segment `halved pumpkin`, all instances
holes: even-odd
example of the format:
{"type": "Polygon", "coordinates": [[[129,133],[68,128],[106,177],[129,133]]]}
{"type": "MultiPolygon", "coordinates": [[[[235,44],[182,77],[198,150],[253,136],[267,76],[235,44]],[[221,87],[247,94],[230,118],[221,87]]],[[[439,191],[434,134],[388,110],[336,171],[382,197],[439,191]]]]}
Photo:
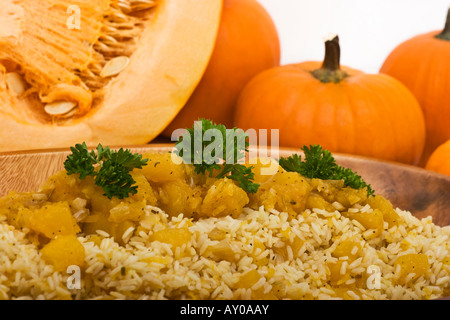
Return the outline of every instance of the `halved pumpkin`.
{"type": "Polygon", "coordinates": [[[156,137],[183,107],[201,79],[213,50],[220,20],[223,0],[0,0],[0,151],[66,147],[84,141],[89,145],[101,143],[106,145],[137,144],[147,143],[156,137]]]}

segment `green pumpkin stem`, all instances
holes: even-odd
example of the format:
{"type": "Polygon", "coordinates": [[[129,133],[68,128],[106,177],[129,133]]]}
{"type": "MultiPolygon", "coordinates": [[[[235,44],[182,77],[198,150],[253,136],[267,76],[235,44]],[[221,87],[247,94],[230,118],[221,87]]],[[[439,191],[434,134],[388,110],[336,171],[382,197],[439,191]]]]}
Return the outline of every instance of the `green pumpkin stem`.
{"type": "Polygon", "coordinates": [[[436,35],[436,38],[444,40],[450,41],[450,9],[449,7],[447,14],[447,16],[445,26],[443,30],[440,34],[436,35]]]}
{"type": "Polygon", "coordinates": [[[336,35],[333,39],[325,41],[325,57],[321,68],[314,70],[311,72],[314,77],[320,81],[324,83],[329,83],[331,82],[338,83],[344,79],[347,75],[344,71],[340,69],[340,50],[339,39],[336,35]]]}

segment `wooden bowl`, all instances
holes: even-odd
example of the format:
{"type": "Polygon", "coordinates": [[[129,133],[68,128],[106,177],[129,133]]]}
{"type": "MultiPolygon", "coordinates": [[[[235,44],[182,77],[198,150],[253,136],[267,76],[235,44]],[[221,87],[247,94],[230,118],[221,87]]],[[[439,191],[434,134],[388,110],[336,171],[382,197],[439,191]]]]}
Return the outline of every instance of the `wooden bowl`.
{"type": "MultiPolygon", "coordinates": [[[[391,201],[395,207],[410,211],[414,215],[420,218],[432,216],[434,223],[441,226],[450,225],[450,177],[429,171],[422,168],[357,156],[335,153],[335,158],[338,164],[352,169],[362,176],[365,181],[372,186],[376,193],[385,197],[391,201]]],[[[56,150],[45,150],[8,153],[0,153],[0,170],[1,174],[0,189],[0,196],[6,195],[10,190],[24,192],[38,190],[39,186],[52,174],[64,168],[63,163],[70,149],[58,149],[56,150]]],[[[122,146],[136,152],[143,152],[151,150],[160,151],[171,151],[173,144],[151,144],[140,146],[122,146]]],[[[303,154],[297,149],[285,149],[281,148],[278,156],[288,156],[294,153],[303,154]]]]}
{"type": "MultiPolygon", "coordinates": [[[[380,194],[390,200],[394,206],[409,211],[414,215],[420,218],[432,216],[434,223],[441,226],[450,226],[450,177],[439,174],[416,167],[357,156],[334,153],[335,158],[338,164],[352,169],[362,176],[365,181],[372,186],[376,194],[380,194]]],[[[0,196],[6,195],[10,190],[25,192],[38,190],[40,185],[51,175],[64,168],[63,164],[70,149],[59,149],[57,150],[47,150],[7,153],[0,153],[0,170],[2,178],[0,184],[0,196]]],[[[172,149],[173,145],[169,144],[153,144],[141,146],[122,146],[134,152],[157,151],[166,152],[172,149]]],[[[297,149],[279,149],[279,156],[288,156],[294,153],[303,154],[297,149]]],[[[444,297],[437,300],[450,300],[450,297],[444,297]]],[[[115,149],[120,147],[111,147],[115,149]]]]}

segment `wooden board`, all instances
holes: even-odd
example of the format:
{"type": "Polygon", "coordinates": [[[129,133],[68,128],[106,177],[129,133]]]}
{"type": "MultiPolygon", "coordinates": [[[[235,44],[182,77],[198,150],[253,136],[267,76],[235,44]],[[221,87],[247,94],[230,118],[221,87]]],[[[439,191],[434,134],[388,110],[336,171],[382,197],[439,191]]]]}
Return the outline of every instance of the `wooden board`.
{"type": "MultiPolygon", "coordinates": [[[[434,173],[420,168],[388,162],[347,155],[335,154],[336,161],[343,166],[351,168],[364,178],[367,183],[371,184],[376,193],[382,195],[388,199],[397,207],[410,211],[419,218],[433,216],[433,222],[442,226],[450,225],[450,177],[434,173]]],[[[63,163],[70,150],[52,150],[15,153],[0,153],[0,197],[6,194],[11,190],[23,192],[38,190],[40,185],[52,174],[63,169],[63,163]]],[[[171,150],[172,146],[167,144],[155,144],[142,146],[123,146],[135,152],[144,152],[149,150],[162,151],[171,150]]],[[[295,153],[299,153],[298,150],[288,149],[280,149],[280,156],[285,156],[295,153]]]]}

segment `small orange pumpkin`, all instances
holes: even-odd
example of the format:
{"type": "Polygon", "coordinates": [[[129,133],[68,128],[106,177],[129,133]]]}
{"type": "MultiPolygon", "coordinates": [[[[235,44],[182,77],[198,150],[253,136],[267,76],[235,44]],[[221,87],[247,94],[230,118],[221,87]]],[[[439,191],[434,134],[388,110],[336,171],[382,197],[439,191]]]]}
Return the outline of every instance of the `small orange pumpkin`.
{"type": "Polygon", "coordinates": [[[280,42],[276,28],[271,17],[262,5],[257,0],[224,0],[222,14],[214,51],[201,81],[187,103],[176,117],[164,131],[163,136],[170,137],[174,129],[190,127],[200,118],[206,118],[229,127],[233,124],[234,107],[240,91],[251,78],[262,71],[280,64],[280,42]]]}
{"type": "Polygon", "coordinates": [[[435,31],[416,36],[404,42],[395,48],[389,55],[379,71],[394,77],[406,85],[415,96],[423,110],[426,123],[426,143],[420,165],[424,166],[428,158],[436,148],[450,138],[450,97],[449,93],[450,85],[450,10],[449,8],[446,24],[443,32],[435,31]]]}
{"type": "Polygon", "coordinates": [[[432,153],[427,162],[425,168],[429,170],[444,174],[450,176],[450,139],[441,145],[432,153]]]}
{"type": "Polygon", "coordinates": [[[425,126],[423,114],[417,101],[405,86],[390,76],[379,74],[366,74],[360,71],[346,67],[340,67],[340,49],[338,37],[325,42],[325,62],[307,62],[281,66],[264,71],[252,79],[242,91],[237,103],[235,117],[235,126],[245,129],[280,129],[279,141],[281,146],[290,147],[299,147],[310,144],[319,144],[330,151],[361,155],[412,164],[416,164],[421,156],[425,139],[425,126]]]}

